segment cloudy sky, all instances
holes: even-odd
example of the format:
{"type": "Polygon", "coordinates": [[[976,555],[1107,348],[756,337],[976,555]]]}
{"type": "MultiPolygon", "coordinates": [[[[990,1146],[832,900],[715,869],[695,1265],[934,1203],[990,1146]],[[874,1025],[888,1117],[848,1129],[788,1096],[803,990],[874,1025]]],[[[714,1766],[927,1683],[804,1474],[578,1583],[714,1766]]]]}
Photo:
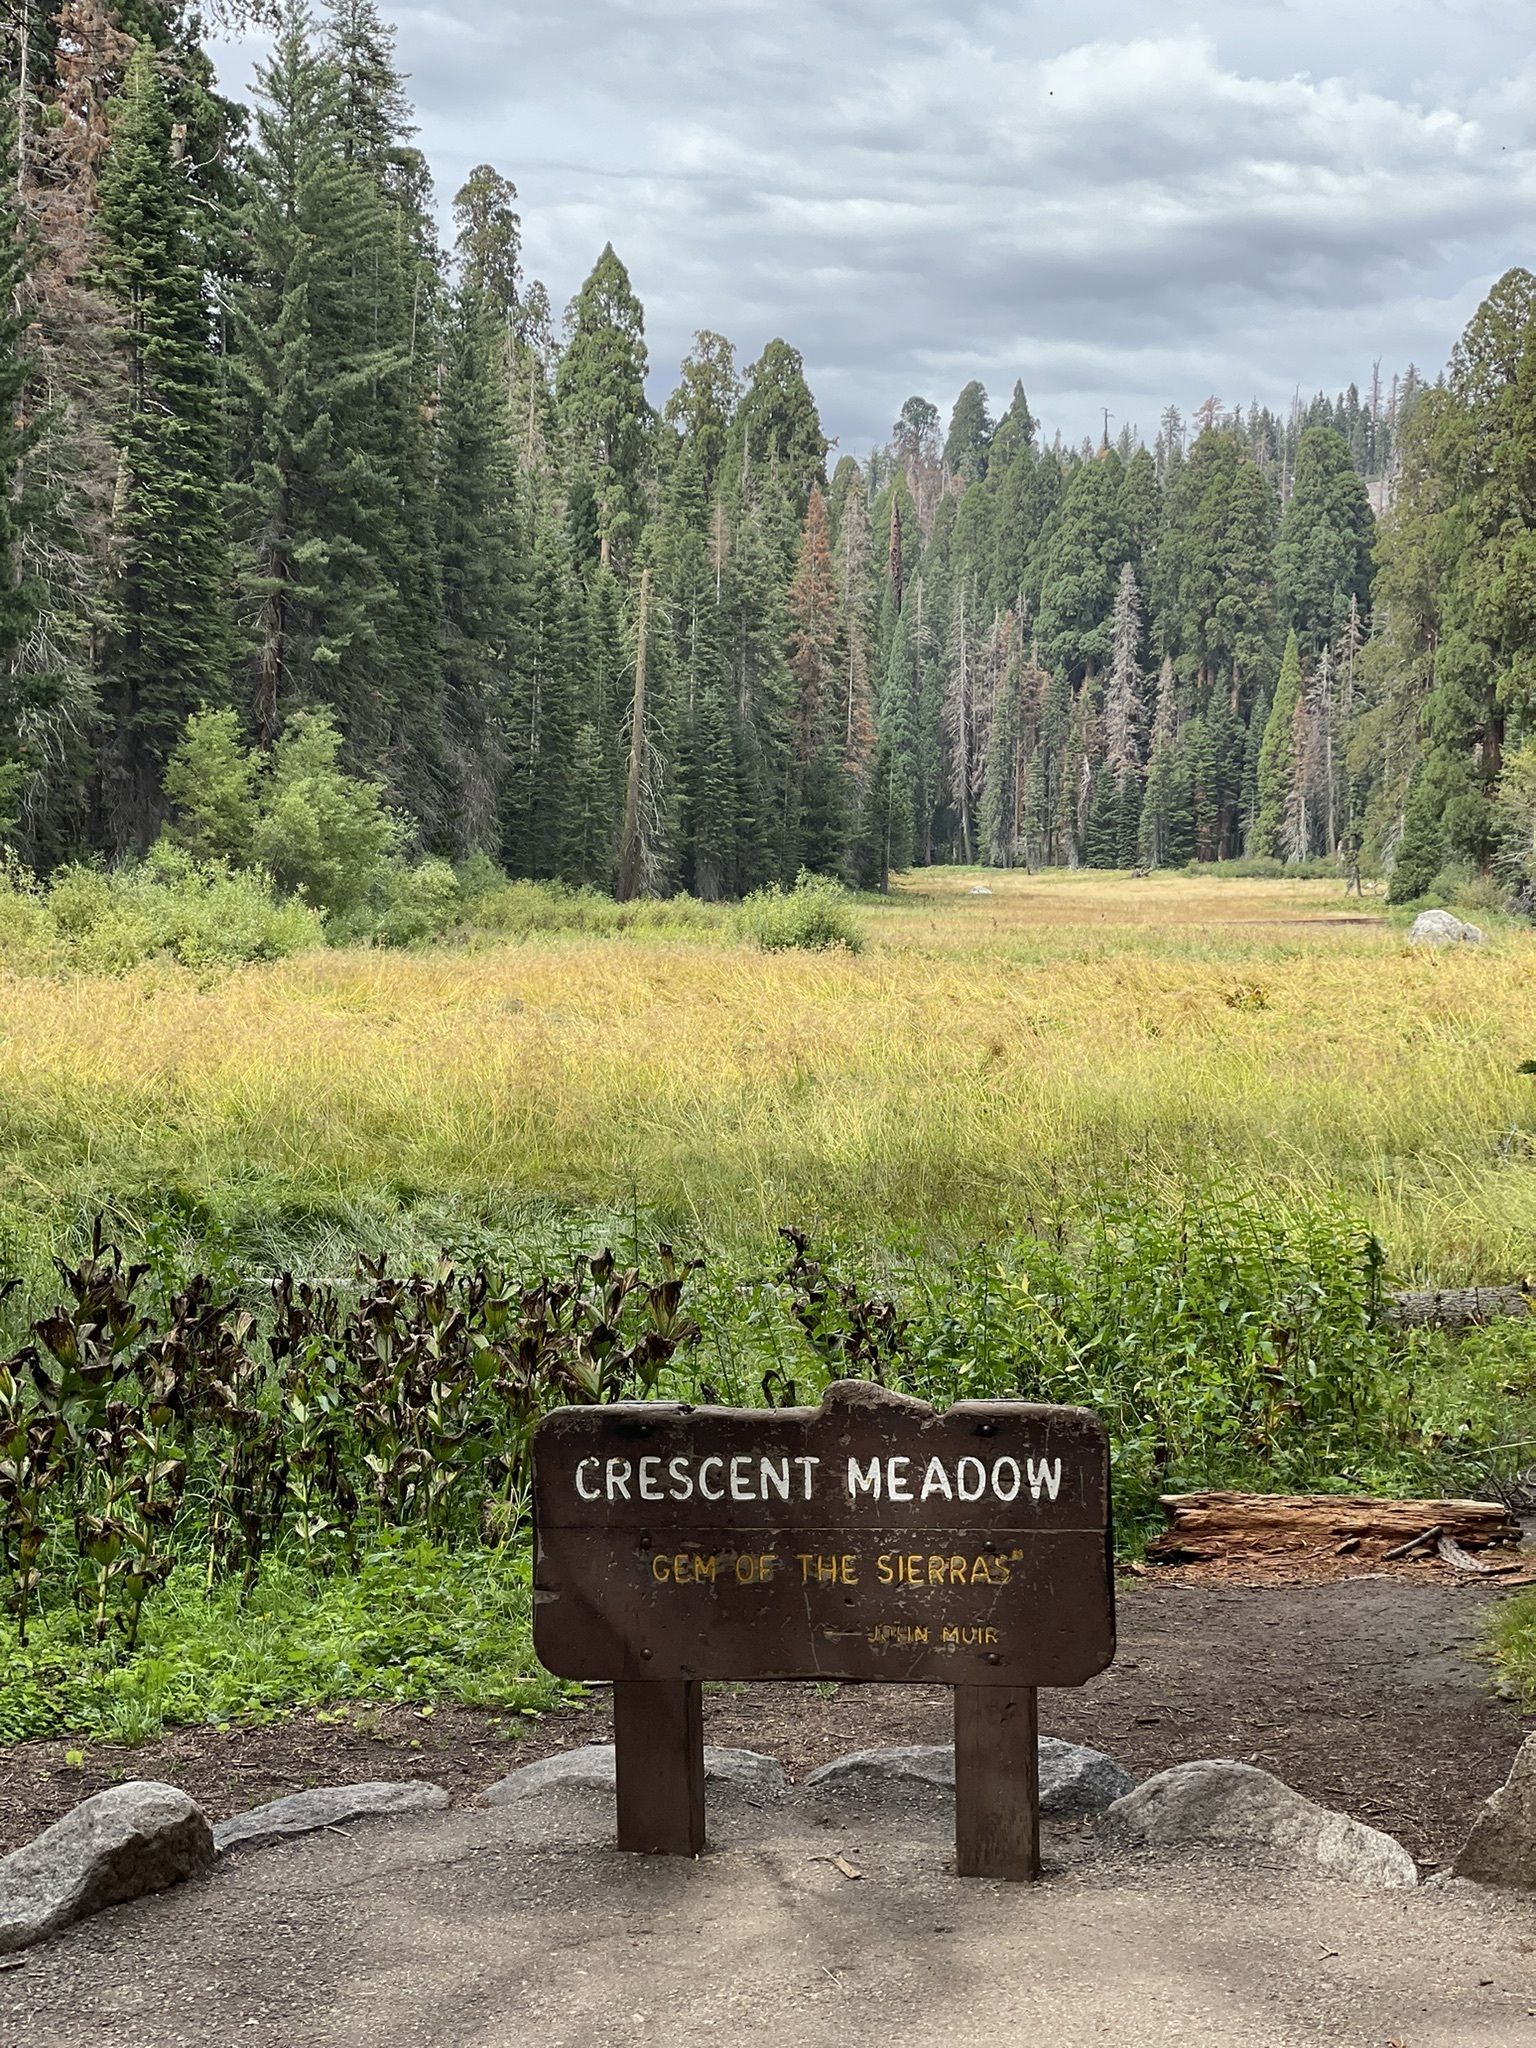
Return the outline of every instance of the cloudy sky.
{"type": "MultiPolygon", "coordinates": [[[[396,8],[400,51],[444,205],[471,165],[488,160],[519,185],[529,267],[562,305],[611,238],[644,300],[658,399],[696,327],[726,331],[747,360],[775,333],[801,348],[830,433],[856,453],[884,435],[906,395],[921,390],[946,409],[965,380],[981,377],[1000,408],[1021,376],[1037,415],[1074,438],[1098,427],[1101,407],[1152,434],[1162,404],[1288,399],[1415,362],[1433,375],[1488,284],[1513,262],[1536,263],[1536,0],[1228,0],[1154,5],[1125,0],[586,0],[445,0],[396,8]]],[[[254,50],[222,49],[225,82],[243,87],[254,50]]]]}

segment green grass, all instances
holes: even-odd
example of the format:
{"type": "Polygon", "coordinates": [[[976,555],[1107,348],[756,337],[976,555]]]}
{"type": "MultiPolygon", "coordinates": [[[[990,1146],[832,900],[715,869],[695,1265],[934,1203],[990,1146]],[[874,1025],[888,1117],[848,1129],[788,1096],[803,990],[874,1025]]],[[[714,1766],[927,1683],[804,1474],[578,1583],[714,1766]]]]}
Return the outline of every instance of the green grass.
{"type": "Polygon", "coordinates": [[[1490,1638],[1493,1660],[1501,1682],[1516,1698],[1526,1712],[1536,1712],[1536,1587],[1517,1593],[1494,1608],[1490,1621],[1490,1638]]]}
{"type": "Polygon", "coordinates": [[[404,1540],[375,1548],[356,1576],[314,1576],[293,1564],[269,1560],[246,1604],[227,1586],[206,1600],[195,1572],[176,1575],[147,1607],[140,1645],[130,1657],[88,1642],[73,1609],[54,1609],[23,1652],[9,1623],[0,1620],[0,1741],[70,1736],[134,1744],[173,1726],[258,1722],[343,1702],[428,1706],[447,1700],[519,1714],[545,1712],[571,1691],[539,1668],[532,1651],[530,1557],[525,1548],[448,1553],[404,1540]]]}

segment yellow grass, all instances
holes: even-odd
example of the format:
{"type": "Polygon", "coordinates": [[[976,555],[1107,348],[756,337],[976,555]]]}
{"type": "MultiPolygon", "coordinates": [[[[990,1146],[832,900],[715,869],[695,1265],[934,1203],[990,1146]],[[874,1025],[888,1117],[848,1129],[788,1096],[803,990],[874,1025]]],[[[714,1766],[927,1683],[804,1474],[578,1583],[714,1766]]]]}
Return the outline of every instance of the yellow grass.
{"type": "Polygon", "coordinates": [[[13,1229],[105,1199],[143,1208],[176,1191],[226,1215],[453,1197],[505,1210],[536,1197],[575,1207],[638,1207],[689,1233],[746,1243],[791,1219],[873,1233],[983,1234],[1074,1208],[1103,1190],[1216,1177],[1291,1193],[1343,1192],[1381,1231],[1398,1271],[1452,1280],[1536,1269],[1536,1080],[1515,1070],[1536,1052],[1536,933],[1503,932],[1482,950],[1420,951],[1334,884],[945,873],[918,877],[866,914],[871,938],[862,956],[771,955],[706,939],[549,938],[473,953],[316,953],[207,981],[164,967],[116,978],[0,981],[0,1196],[13,1229]]]}

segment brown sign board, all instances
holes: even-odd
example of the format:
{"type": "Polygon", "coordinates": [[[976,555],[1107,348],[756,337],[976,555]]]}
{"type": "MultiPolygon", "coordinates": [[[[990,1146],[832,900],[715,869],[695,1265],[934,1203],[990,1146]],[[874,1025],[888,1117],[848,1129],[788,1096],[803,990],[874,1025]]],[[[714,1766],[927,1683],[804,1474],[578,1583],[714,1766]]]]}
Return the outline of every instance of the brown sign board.
{"type": "Polygon", "coordinates": [[[535,1648],[546,1667],[563,1678],[638,1681],[821,1679],[1021,1688],[1079,1685],[1109,1665],[1115,1649],[1107,1434],[1088,1410],[1007,1402],[962,1402],[941,1413],[862,1381],[831,1386],[820,1409],[741,1410],[642,1402],[564,1409],[547,1416],[535,1434],[535,1648]]]}

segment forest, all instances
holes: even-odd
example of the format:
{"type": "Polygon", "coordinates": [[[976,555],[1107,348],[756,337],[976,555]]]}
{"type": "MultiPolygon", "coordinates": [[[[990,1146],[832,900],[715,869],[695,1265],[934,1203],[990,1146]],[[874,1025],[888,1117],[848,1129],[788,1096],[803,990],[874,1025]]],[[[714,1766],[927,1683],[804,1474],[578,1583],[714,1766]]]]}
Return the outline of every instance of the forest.
{"type": "Polygon", "coordinates": [[[619,253],[607,246],[562,317],[523,266],[516,185],[483,165],[453,195],[447,248],[389,28],[373,0],[284,5],[248,108],[220,95],[195,12],[170,0],[25,0],[6,28],[0,151],[0,820],[13,876],[135,862],[169,839],[191,863],[260,868],[325,913],[353,911],[371,861],[464,863],[616,893],[732,899],[807,871],[879,890],[892,872],[932,864],[1139,869],[1242,859],[1388,877],[1395,901],[1460,887],[1529,911],[1536,898],[1536,278],[1513,269],[1492,289],[1437,382],[1407,370],[1276,413],[1210,397],[1187,418],[1170,405],[1152,438],[1045,439],[1020,381],[998,418],[974,381],[948,414],[918,394],[864,461],[830,444],[797,349],[775,337],[747,364],[724,335],[701,329],[661,410],[651,405],[644,311],[619,253]]]}

